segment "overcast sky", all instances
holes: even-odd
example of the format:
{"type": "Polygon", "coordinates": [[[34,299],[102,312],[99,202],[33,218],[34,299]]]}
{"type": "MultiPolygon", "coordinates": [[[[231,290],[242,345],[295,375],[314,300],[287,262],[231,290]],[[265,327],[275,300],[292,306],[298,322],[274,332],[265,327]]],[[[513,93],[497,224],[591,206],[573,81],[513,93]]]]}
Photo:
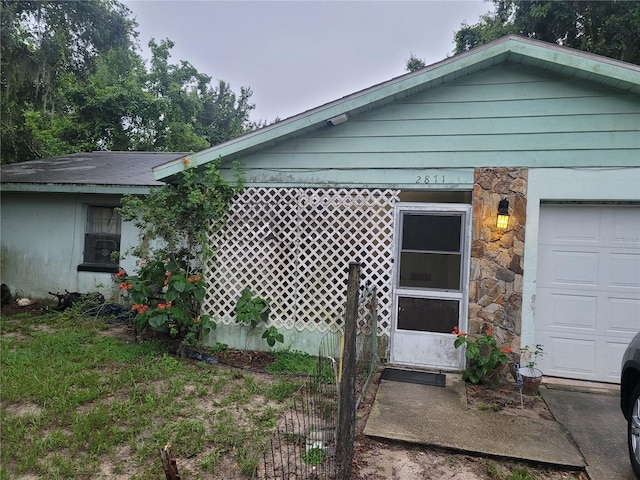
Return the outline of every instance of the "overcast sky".
{"type": "Polygon", "coordinates": [[[167,37],[176,44],[172,52],[172,61],[186,60],[193,64],[200,72],[229,83],[236,93],[242,85],[253,90],[252,100],[256,105],[252,119],[272,121],[277,117],[284,119],[405,73],[406,60],[413,54],[431,64],[451,56],[454,49],[454,34],[463,22],[475,25],[482,14],[492,11],[492,3],[480,0],[400,1],[226,1],[130,0],[124,2],[132,11],[139,25],[140,43],[145,59],[149,57],[147,45],[151,37],[159,41],[167,37]]]}

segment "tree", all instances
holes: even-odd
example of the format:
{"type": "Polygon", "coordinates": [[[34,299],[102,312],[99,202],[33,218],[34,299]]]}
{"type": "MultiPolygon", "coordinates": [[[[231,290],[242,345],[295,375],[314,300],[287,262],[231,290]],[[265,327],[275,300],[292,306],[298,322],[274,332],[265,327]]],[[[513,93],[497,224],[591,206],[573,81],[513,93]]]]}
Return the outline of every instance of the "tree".
{"type": "Polygon", "coordinates": [[[465,23],[455,35],[456,53],[460,53],[508,34],[517,34],[601,55],[631,63],[640,64],[640,1],[603,1],[493,0],[495,12],[482,16],[477,24],[470,26],[465,23]]]}
{"type": "Polygon", "coordinates": [[[149,133],[149,119],[159,117],[159,110],[155,98],[146,88],[147,73],[142,58],[131,49],[114,49],[96,59],[94,71],[83,81],[71,82],[63,88],[61,93],[70,109],[69,113],[65,116],[71,120],[69,127],[64,130],[65,139],[73,139],[75,145],[84,150],[139,150],[146,144],[149,133]]]}
{"type": "Polygon", "coordinates": [[[251,89],[242,87],[237,96],[226,82],[220,81],[214,87],[209,76],[201,73],[187,61],[169,62],[173,41],[150,42],[152,57],[148,68],[136,50],[137,24],[130,19],[131,11],[116,0],[74,1],[17,1],[1,0],[1,68],[0,151],[2,164],[92,150],[197,151],[238,136],[261,125],[251,122],[249,116],[254,106],[250,101],[251,89]]]}
{"type": "Polygon", "coordinates": [[[220,80],[216,87],[211,86],[211,77],[198,72],[196,68],[188,62],[182,61],[178,64],[169,64],[170,51],[175,44],[166,38],[158,44],[153,39],[149,44],[152,54],[148,88],[158,100],[160,113],[153,128],[155,136],[149,148],[158,150],[191,151],[200,150],[233,138],[253,129],[258,125],[251,122],[249,116],[255,105],[249,102],[252,93],[251,89],[242,87],[238,97],[227,82],[220,80]]]}
{"type": "Polygon", "coordinates": [[[98,57],[114,48],[132,49],[136,23],[129,18],[130,10],[115,0],[50,2],[1,0],[0,5],[0,69],[1,121],[0,126],[2,162],[7,163],[32,159],[76,149],[74,140],[62,138],[58,135],[65,127],[69,119],[59,118],[70,112],[61,91],[79,79],[84,79],[92,70],[98,57]]]}
{"type": "Polygon", "coordinates": [[[409,59],[406,62],[406,70],[410,72],[413,72],[421,69],[425,67],[426,65],[423,59],[421,59],[411,54],[409,59]]]}
{"type": "Polygon", "coordinates": [[[250,88],[241,87],[240,95],[236,96],[228,83],[220,80],[217,87],[209,89],[203,99],[202,109],[198,116],[199,131],[206,137],[210,145],[215,145],[236,137],[262,125],[254,123],[250,120],[250,112],[255,108],[255,104],[249,102],[252,92],[250,88]]]}

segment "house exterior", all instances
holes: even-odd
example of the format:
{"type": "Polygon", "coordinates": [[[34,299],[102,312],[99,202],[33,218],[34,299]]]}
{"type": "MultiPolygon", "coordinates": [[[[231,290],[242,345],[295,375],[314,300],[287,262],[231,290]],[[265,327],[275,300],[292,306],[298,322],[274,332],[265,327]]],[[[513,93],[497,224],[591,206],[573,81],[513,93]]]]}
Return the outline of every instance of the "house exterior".
{"type": "MultiPolygon", "coordinates": [[[[217,252],[208,269],[205,308],[219,323],[209,340],[239,347],[261,347],[259,336],[243,338],[234,322],[233,307],[245,286],[271,302],[270,323],[285,333],[285,347],[314,353],[323,335],[342,324],[348,262],[360,261],[364,283],[377,288],[379,343],[391,364],[455,371],[463,367],[465,358],[454,347],[453,326],[475,334],[492,325],[500,344],[515,349],[542,343],[546,354],[538,364],[546,375],[618,383],[621,354],[640,326],[640,67],[530,39],[510,36],[345,97],[244,136],[189,156],[191,164],[200,166],[220,157],[225,174],[234,160],[242,160],[247,189],[236,199],[225,228],[210,238],[217,252]],[[507,200],[508,225],[498,229],[496,219],[502,200],[507,200]]],[[[153,169],[156,180],[168,181],[184,167],[179,158],[153,169]]]]}
{"type": "Polygon", "coordinates": [[[100,291],[108,297],[114,297],[112,274],[121,266],[130,271],[135,269],[135,261],[131,256],[120,260],[114,258],[111,253],[124,254],[138,242],[138,230],[132,223],[122,221],[115,210],[124,194],[143,194],[162,183],[153,179],[152,168],[184,154],[181,153],[108,152],[92,152],[5,165],[1,169],[0,253],[1,281],[8,285],[14,295],[22,295],[37,299],[51,298],[48,292],[78,291],[83,292],[100,291]]]}

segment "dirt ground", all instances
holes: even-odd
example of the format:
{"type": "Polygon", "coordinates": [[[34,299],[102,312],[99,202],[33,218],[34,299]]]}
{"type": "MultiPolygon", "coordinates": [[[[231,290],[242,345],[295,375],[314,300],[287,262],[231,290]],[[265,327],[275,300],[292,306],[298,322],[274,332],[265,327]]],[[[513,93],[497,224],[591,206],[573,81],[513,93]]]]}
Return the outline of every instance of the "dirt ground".
{"type": "MultiPolygon", "coordinates": [[[[448,451],[390,441],[382,441],[364,436],[363,432],[380,380],[380,373],[376,373],[370,382],[368,391],[357,413],[356,440],[352,479],[357,480],[400,480],[413,479],[476,480],[480,479],[507,480],[514,478],[525,480],[530,479],[544,480],[559,479],[588,480],[587,474],[581,472],[560,470],[539,465],[514,462],[506,459],[479,457],[448,451]]],[[[494,389],[486,387],[467,385],[468,407],[498,410],[507,414],[537,416],[548,419],[553,418],[541,397],[524,397],[524,408],[521,407],[519,396],[514,396],[512,386],[494,389]]],[[[222,364],[255,372],[262,372],[273,359],[269,353],[259,352],[240,352],[233,349],[217,353],[216,357],[222,364]]],[[[54,303],[18,307],[14,305],[2,307],[2,316],[23,313],[39,314],[45,309],[55,307],[54,303]]],[[[123,337],[135,335],[132,329],[120,327],[107,330],[105,334],[123,337]]],[[[238,472],[230,471],[230,479],[238,472]]]]}

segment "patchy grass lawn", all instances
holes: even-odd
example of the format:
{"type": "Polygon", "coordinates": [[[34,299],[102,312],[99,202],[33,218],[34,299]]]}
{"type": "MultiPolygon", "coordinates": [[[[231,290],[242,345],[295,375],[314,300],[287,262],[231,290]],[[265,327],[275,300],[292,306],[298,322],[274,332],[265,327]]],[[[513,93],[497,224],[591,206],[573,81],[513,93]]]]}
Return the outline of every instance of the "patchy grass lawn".
{"type": "Polygon", "coordinates": [[[0,392],[2,448],[0,478],[156,479],[164,477],[158,448],[171,443],[182,479],[211,478],[237,479],[250,478],[259,459],[260,452],[288,399],[298,388],[301,381],[180,359],[166,353],[166,347],[157,340],[135,341],[133,334],[124,327],[108,327],[103,320],[89,320],[70,314],[51,313],[43,316],[5,316],[0,319],[0,392]]]}

